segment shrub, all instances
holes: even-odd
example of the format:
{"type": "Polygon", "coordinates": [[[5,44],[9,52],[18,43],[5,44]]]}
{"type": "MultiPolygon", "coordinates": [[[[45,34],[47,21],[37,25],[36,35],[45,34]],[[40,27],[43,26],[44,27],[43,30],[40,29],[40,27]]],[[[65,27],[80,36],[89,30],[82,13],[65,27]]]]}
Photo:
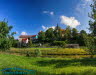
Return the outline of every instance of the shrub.
{"type": "Polygon", "coordinates": [[[36,44],[32,44],[32,47],[38,47],[38,45],[36,44]]]}
{"type": "Polygon", "coordinates": [[[44,47],[50,47],[50,44],[48,43],[41,45],[44,47]]]}
{"type": "Polygon", "coordinates": [[[4,51],[7,50],[9,50],[11,46],[11,43],[9,39],[7,38],[2,38],[0,41],[0,49],[4,51]]]}
{"type": "Polygon", "coordinates": [[[41,49],[35,49],[35,51],[34,52],[36,57],[38,57],[42,55],[41,51],[39,50],[41,49]]]}
{"type": "Polygon", "coordinates": [[[64,41],[55,41],[54,40],[53,45],[63,47],[65,48],[66,46],[66,42],[64,41]]]}
{"type": "Polygon", "coordinates": [[[28,47],[32,47],[32,41],[33,40],[29,39],[28,47]]]}
{"type": "Polygon", "coordinates": [[[18,42],[20,41],[16,40],[12,40],[12,47],[18,47],[18,42]]]}
{"type": "Polygon", "coordinates": [[[96,53],[96,45],[95,38],[94,37],[90,37],[86,36],[88,37],[84,36],[85,40],[85,44],[87,48],[87,50],[86,50],[91,56],[92,59],[93,57],[96,53]]]}
{"type": "Polygon", "coordinates": [[[27,50],[26,57],[30,57],[30,52],[29,53],[27,50]]]}

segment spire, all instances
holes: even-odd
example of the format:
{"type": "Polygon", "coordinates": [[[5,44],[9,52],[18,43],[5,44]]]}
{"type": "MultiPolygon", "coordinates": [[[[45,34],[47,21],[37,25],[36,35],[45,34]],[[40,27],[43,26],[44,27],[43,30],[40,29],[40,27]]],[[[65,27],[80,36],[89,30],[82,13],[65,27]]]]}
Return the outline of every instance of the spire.
{"type": "Polygon", "coordinates": [[[57,30],[59,26],[57,22],[57,30]]]}
{"type": "Polygon", "coordinates": [[[59,24],[57,23],[56,29],[59,30],[60,28],[59,24]]]}

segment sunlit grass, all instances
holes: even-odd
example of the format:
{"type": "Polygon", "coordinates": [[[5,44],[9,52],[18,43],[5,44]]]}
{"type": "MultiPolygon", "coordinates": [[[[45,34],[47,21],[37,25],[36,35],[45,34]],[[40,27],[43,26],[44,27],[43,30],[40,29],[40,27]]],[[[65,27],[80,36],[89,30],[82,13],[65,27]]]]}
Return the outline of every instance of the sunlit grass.
{"type": "Polygon", "coordinates": [[[0,54],[0,69],[9,68],[17,67],[25,69],[38,70],[36,71],[40,74],[41,72],[41,75],[45,75],[46,73],[46,75],[50,74],[54,75],[52,74],[58,74],[67,75],[71,74],[72,75],[96,75],[96,66],[95,62],[96,64],[96,59],[91,59],[85,58],[87,59],[83,58],[85,59],[79,59],[63,58],[39,58],[41,57],[34,58],[32,57],[28,58],[30,57],[20,56],[5,54],[0,54]]]}
{"type": "Polygon", "coordinates": [[[14,53],[18,52],[17,53],[23,52],[27,52],[28,51],[34,53],[34,50],[37,49],[41,50],[42,54],[88,54],[84,49],[78,48],[11,48],[10,52],[16,52],[14,53]]]}

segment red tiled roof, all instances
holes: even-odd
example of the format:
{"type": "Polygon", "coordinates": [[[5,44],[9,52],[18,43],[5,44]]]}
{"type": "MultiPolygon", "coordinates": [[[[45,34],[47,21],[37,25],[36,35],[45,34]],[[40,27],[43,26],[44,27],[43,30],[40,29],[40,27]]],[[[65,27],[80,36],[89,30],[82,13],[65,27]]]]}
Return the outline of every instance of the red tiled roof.
{"type": "Polygon", "coordinates": [[[19,38],[29,38],[37,36],[35,35],[23,35],[19,36],[19,38]]]}
{"type": "Polygon", "coordinates": [[[60,29],[62,31],[66,31],[64,29],[60,29]]]}
{"type": "Polygon", "coordinates": [[[26,38],[24,39],[22,39],[22,41],[26,41],[28,39],[26,38]]]}

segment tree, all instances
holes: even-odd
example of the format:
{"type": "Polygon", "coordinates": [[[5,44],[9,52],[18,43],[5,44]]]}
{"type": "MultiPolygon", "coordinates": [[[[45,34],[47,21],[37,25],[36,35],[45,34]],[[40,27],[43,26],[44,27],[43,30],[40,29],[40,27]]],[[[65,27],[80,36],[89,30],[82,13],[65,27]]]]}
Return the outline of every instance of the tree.
{"type": "Polygon", "coordinates": [[[95,40],[95,38],[94,37],[86,36],[85,34],[84,38],[85,38],[84,42],[85,40],[85,44],[87,48],[86,50],[91,56],[92,59],[95,53],[96,55],[96,48],[95,43],[96,45],[95,40]],[[94,39],[93,40],[93,38],[94,38],[94,39]]]}
{"type": "Polygon", "coordinates": [[[33,39],[29,38],[28,47],[32,47],[32,40],[33,39]]]}
{"type": "Polygon", "coordinates": [[[87,35],[86,31],[85,30],[81,30],[80,32],[81,36],[83,34],[87,35]]]}
{"type": "Polygon", "coordinates": [[[11,35],[9,34],[12,28],[12,26],[8,26],[8,22],[2,21],[0,23],[0,50],[9,50],[12,44],[9,36],[11,35]]]}
{"type": "Polygon", "coordinates": [[[88,36],[87,35],[86,31],[82,30],[81,30],[79,35],[79,39],[78,39],[80,47],[81,46],[85,46],[85,45],[84,38],[85,40],[84,36],[88,36]]]}
{"type": "Polygon", "coordinates": [[[45,32],[42,31],[38,33],[38,41],[42,43],[44,43],[45,39],[45,32]]]}
{"type": "Polygon", "coordinates": [[[12,32],[10,36],[9,34],[8,36],[10,40],[12,48],[13,47],[17,47],[18,42],[19,41],[14,38],[14,34],[16,34],[16,32],[12,32]]]}
{"type": "Polygon", "coordinates": [[[96,0],[93,0],[93,4],[90,5],[92,10],[91,14],[89,16],[92,20],[89,21],[89,26],[90,26],[89,30],[91,31],[91,36],[87,36],[87,38],[85,35],[85,44],[87,48],[87,50],[89,53],[89,55],[90,53],[92,58],[93,56],[96,52],[96,42],[95,38],[96,34],[96,0]]]}
{"type": "Polygon", "coordinates": [[[89,16],[92,20],[89,21],[89,24],[90,28],[89,28],[92,33],[93,36],[96,36],[96,0],[93,0],[93,4],[90,5],[92,10],[92,11],[89,15],[89,16]]]}
{"type": "Polygon", "coordinates": [[[61,34],[62,36],[61,32],[61,28],[57,23],[57,27],[56,25],[54,32],[55,38],[55,40],[60,41],[61,39],[61,34]]]}
{"type": "Polygon", "coordinates": [[[71,28],[68,26],[66,29],[64,37],[64,40],[70,43],[71,41],[71,28]]]}
{"type": "Polygon", "coordinates": [[[72,40],[73,42],[71,43],[78,43],[78,30],[75,28],[73,28],[72,31],[72,40]]]}
{"type": "Polygon", "coordinates": [[[48,28],[50,29],[46,30],[45,34],[46,38],[46,41],[50,42],[54,41],[55,35],[54,37],[54,32],[53,28],[48,28]]]}

